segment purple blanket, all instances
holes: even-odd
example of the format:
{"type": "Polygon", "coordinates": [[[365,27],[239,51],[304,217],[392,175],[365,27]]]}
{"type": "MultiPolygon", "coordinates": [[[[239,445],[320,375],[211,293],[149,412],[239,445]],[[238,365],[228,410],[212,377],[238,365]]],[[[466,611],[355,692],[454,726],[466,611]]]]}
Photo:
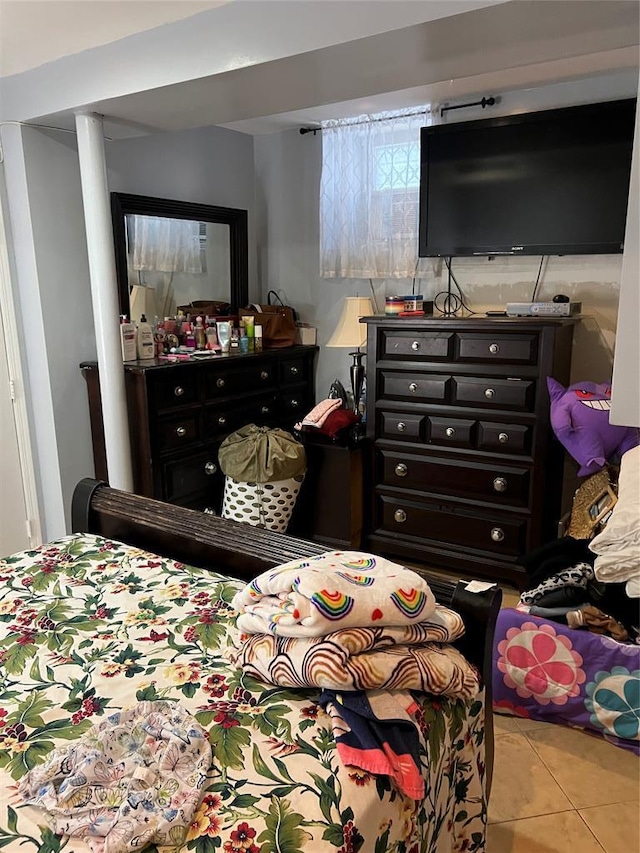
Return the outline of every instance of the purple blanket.
{"type": "Polygon", "coordinates": [[[640,646],[622,643],[584,630],[573,630],[563,625],[509,608],[500,611],[497,623],[493,659],[493,706],[495,711],[547,722],[557,722],[597,732],[616,744],[640,753],[640,646]]]}

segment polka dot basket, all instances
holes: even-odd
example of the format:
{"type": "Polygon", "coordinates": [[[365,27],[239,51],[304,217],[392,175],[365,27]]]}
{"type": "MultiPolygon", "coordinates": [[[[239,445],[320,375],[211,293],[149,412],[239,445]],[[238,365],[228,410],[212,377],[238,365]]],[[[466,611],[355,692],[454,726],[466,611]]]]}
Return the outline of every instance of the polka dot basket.
{"type": "Polygon", "coordinates": [[[302,475],[291,478],[264,483],[240,482],[227,475],[225,481],[222,512],[222,517],[279,532],[286,532],[304,476],[302,475]]]}

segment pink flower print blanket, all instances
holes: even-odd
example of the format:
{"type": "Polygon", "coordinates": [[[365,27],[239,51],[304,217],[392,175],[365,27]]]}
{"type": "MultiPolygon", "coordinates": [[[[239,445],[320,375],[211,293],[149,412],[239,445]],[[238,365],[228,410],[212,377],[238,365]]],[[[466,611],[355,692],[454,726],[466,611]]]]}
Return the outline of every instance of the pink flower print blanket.
{"type": "Polygon", "coordinates": [[[383,558],[356,551],[331,551],[315,557],[292,561],[262,573],[235,596],[232,603],[240,613],[236,624],[241,632],[292,637],[316,637],[351,627],[412,625],[430,618],[435,613],[435,599],[426,581],[417,573],[383,558]]]}

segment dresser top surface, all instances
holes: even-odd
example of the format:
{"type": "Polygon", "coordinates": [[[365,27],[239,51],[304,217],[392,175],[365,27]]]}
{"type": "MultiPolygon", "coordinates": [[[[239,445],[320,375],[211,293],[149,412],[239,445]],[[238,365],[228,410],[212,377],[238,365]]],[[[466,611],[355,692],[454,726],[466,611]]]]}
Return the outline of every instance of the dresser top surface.
{"type": "Polygon", "coordinates": [[[485,316],[481,315],[464,317],[451,316],[399,317],[388,315],[376,315],[360,318],[360,322],[370,325],[380,325],[389,326],[399,330],[406,328],[437,328],[455,327],[476,331],[488,330],[497,328],[524,327],[533,329],[545,326],[571,326],[586,318],[586,315],[576,315],[565,317],[507,317],[485,316]]]}
{"type": "MultiPolygon", "coordinates": [[[[319,347],[315,345],[295,345],[290,347],[269,349],[251,353],[231,353],[219,354],[208,357],[199,357],[187,359],[180,359],[176,361],[156,358],[152,359],[129,361],[123,364],[126,371],[135,372],[142,372],[164,370],[178,366],[183,367],[190,367],[208,365],[235,364],[239,365],[247,360],[264,359],[274,359],[279,356],[285,358],[306,355],[317,352],[319,347]]],[[[80,368],[97,368],[97,361],[85,361],[80,364],[80,368]]]]}

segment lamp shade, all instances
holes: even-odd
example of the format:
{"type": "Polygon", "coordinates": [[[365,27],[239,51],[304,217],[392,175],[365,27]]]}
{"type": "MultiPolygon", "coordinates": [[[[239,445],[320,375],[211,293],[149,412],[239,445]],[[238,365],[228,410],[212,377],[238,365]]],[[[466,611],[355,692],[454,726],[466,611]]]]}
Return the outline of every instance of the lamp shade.
{"type": "Polygon", "coordinates": [[[364,297],[345,297],[341,316],[331,337],[325,346],[332,347],[361,347],[366,343],[367,333],[367,325],[359,323],[359,319],[364,316],[370,316],[375,314],[371,299],[364,297]]]}

